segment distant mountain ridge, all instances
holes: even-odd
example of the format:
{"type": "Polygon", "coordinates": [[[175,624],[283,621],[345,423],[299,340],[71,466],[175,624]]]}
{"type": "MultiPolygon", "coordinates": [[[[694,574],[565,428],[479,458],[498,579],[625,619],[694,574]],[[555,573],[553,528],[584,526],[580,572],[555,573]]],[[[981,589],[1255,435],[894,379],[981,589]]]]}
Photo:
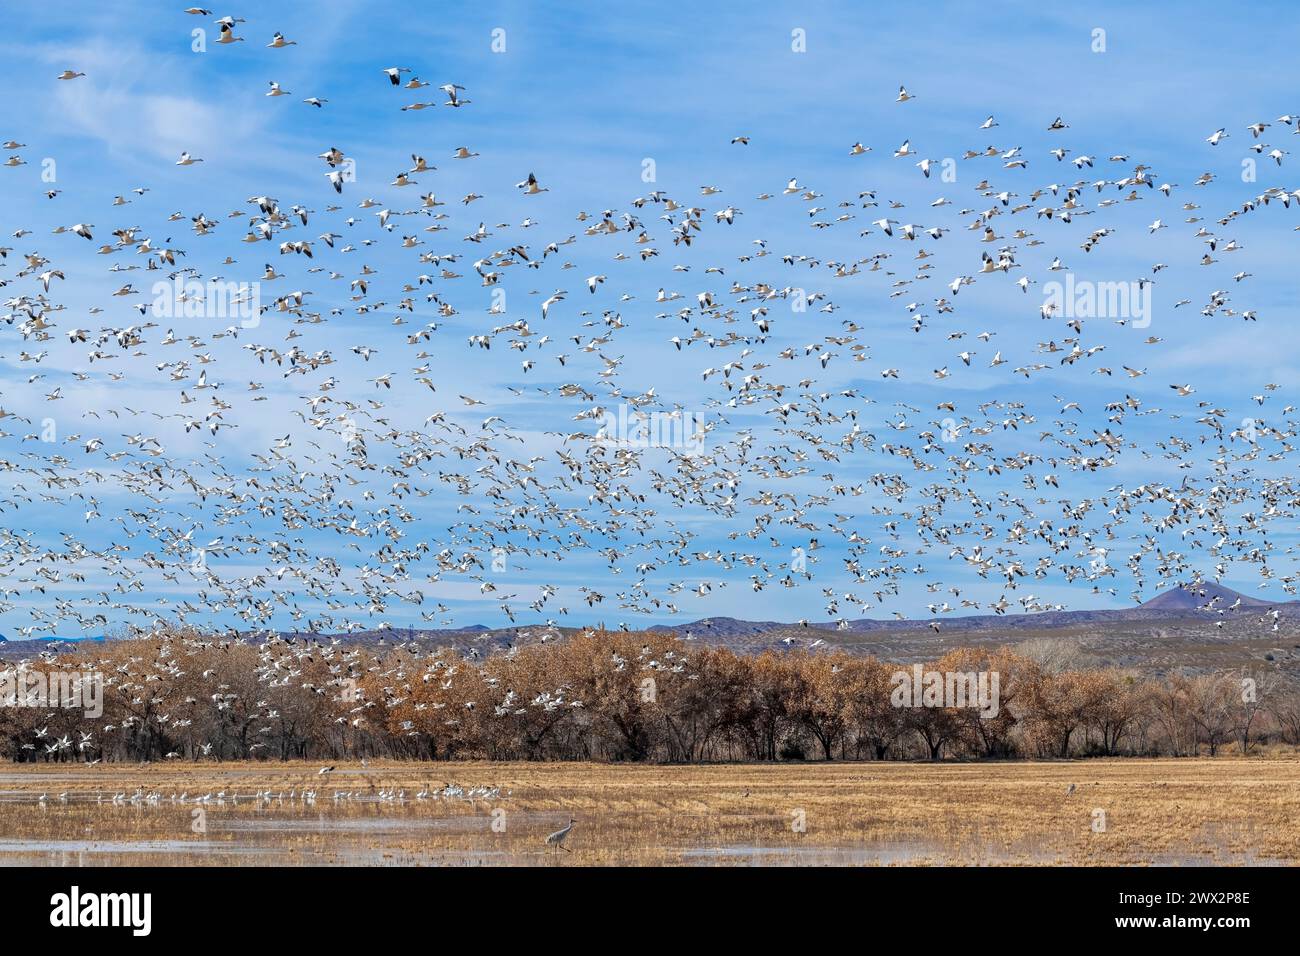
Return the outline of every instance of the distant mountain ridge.
{"type": "MultiPolygon", "coordinates": [[[[1284,610],[1284,618],[1300,622],[1300,601],[1268,602],[1216,584],[1204,582],[1170,589],[1141,604],[1130,608],[1050,611],[1010,614],[936,615],[932,617],[905,620],[862,618],[843,622],[823,621],[802,623],[715,616],[677,624],[656,625],[638,630],[667,632],[708,643],[752,646],[765,635],[785,635],[798,630],[829,631],[849,638],[854,635],[883,637],[929,631],[934,622],[947,634],[1035,631],[1095,625],[1158,625],[1178,620],[1209,622],[1273,608],[1284,610]]],[[[486,641],[489,647],[505,647],[551,630],[544,624],[524,624],[503,628],[489,628],[479,625],[439,629],[396,628],[386,631],[364,631],[345,636],[341,639],[366,642],[418,640],[455,645],[481,644],[486,641]]],[[[588,625],[575,623],[559,625],[554,629],[562,633],[577,631],[588,625]]],[[[298,632],[283,637],[308,638],[313,636],[298,632]]]]}
{"type": "MultiPolygon", "coordinates": [[[[900,620],[864,618],[846,621],[790,622],[745,620],[727,616],[708,617],[686,623],[657,625],[638,630],[666,632],[702,642],[752,648],[764,645],[764,635],[772,635],[766,646],[775,646],[778,638],[800,631],[826,632],[850,640],[856,635],[874,641],[894,635],[907,636],[928,633],[936,623],[943,634],[966,635],[1029,632],[1100,625],[1161,625],[1176,621],[1197,622],[1204,628],[1214,621],[1237,620],[1266,609],[1279,609],[1284,621],[1300,624],[1300,600],[1268,602],[1210,582],[1173,587],[1133,608],[1049,611],[1011,614],[936,615],[929,618],[900,620]]],[[[538,623],[493,628],[478,624],[436,629],[397,627],[332,635],[281,631],[280,636],[287,639],[314,640],[328,639],[361,644],[395,643],[412,640],[461,648],[480,647],[488,652],[539,639],[548,632],[571,633],[593,624],[564,624],[553,627],[538,623]]],[[[76,644],[77,639],[47,638],[8,643],[13,649],[30,644],[76,644]]]]}
{"type": "MultiPolygon", "coordinates": [[[[1215,617],[1221,612],[1256,610],[1270,608],[1288,608],[1300,614],[1300,602],[1294,600],[1274,602],[1248,596],[1218,584],[1203,582],[1194,586],[1180,586],[1166,591],[1136,607],[1112,609],[1048,611],[1012,614],[937,615],[931,618],[898,620],[865,618],[850,620],[842,626],[834,622],[810,622],[807,627],[855,632],[884,632],[928,628],[931,621],[939,621],[945,630],[958,631],[1055,627],[1095,623],[1157,621],[1174,617],[1196,616],[1215,617]]],[[[693,636],[717,638],[748,636],[798,626],[794,623],[747,621],[729,617],[711,617],[688,623],[655,628],[693,636]]]]}
{"type": "Polygon", "coordinates": [[[1262,608],[1297,602],[1272,602],[1248,596],[1213,582],[1201,582],[1193,586],[1181,586],[1164,592],[1140,605],[1138,609],[1153,610],[1196,610],[1210,608],[1214,611],[1231,609],[1234,604],[1242,608],[1262,608]]]}

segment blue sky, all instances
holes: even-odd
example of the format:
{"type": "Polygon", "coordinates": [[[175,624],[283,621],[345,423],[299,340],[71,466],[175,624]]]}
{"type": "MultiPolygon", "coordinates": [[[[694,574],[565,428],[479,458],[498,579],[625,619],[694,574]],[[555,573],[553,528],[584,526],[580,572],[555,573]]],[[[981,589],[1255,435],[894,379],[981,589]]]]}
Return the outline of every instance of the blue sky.
{"type": "MultiPolygon", "coordinates": [[[[1256,4],[1249,15],[1210,4],[1184,5],[1177,16],[1118,4],[1042,5],[687,5],[584,10],[552,4],[453,4],[419,15],[407,3],[269,4],[187,17],[179,4],[72,5],[10,11],[4,44],[10,93],[0,105],[0,135],[22,142],[26,166],[0,170],[9,293],[35,295],[35,276],[16,277],[24,253],[39,252],[68,276],[50,295],[67,308],[50,343],[26,341],[9,325],[0,354],[0,406],[38,424],[6,423],[0,458],[25,465],[62,453],[70,470],[108,466],[66,436],[157,434],[173,456],[210,475],[209,453],[238,475],[287,433],[297,454],[322,437],[293,414],[326,374],[342,381],[338,394],[359,402],[380,394],[366,379],[396,373],[383,415],[412,430],[437,411],[475,431],[492,414],[525,439],[511,453],[548,456],[584,405],[555,395],[561,384],[598,385],[602,354],[620,358],[616,384],[629,396],[654,388],[662,403],[712,414],[730,395],[701,371],[738,358],[740,350],[674,349],[667,340],[702,324],[713,334],[753,332],[743,304],[736,323],[684,323],[669,314],[700,292],[758,280],[825,293],[838,311],[773,312],[773,334],[746,362],[768,361],[768,381],[816,380],[815,391],[854,390],[860,425],[881,443],[908,441],[946,416],[935,405],[954,401],[959,419],[987,401],[1022,402],[1038,419],[1030,434],[987,436],[1003,452],[1036,446],[1057,420],[1076,420],[1082,436],[1107,426],[1104,404],[1131,394],[1161,412],[1122,424],[1130,449],[1102,473],[1065,473],[1040,514],[1060,520],[1056,497],[1092,498],[1119,484],[1214,482],[1199,445],[1181,470],[1156,443],[1175,435],[1197,444],[1197,399],[1222,409],[1229,428],[1250,416],[1281,426],[1294,383],[1294,211],[1274,205],[1220,228],[1213,220],[1269,187],[1295,188],[1290,155],[1279,165],[1250,151],[1249,122],[1272,122],[1262,139],[1290,151],[1290,133],[1274,119],[1299,110],[1284,31],[1285,6],[1256,4]],[[108,295],[128,280],[143,290],[158,274],[108,272],[145,257],[93,253],[122,226],[186,252],[181,264],[235,281],[255,281],[268,261],[285,274],[263,296],[309,288],[312,311],[343,310],[295,340],[304,350],[330,349],[339,363],[308,378],[271,375],[240,346],[252,342],[288,347],[277,321],[206,346],[233,427],[203,441],[147,413],[175,414],[199,367],[170,378],[155,328],[143,355],[96,363],[63,330],[131,324],[130,304],[108,295]],[[1044,245],[1018,248],[1017,263],[1040,284],[1024,294],[1002,275],[962,288],[953,315],[929,307],[953,276],[975,272],[983,246],[956,211],[990,206],[974,187],[983,178],[1020,198],[1047,184],[1124,176],[1139,161],[1176,189],[1065,224],[1020,214],[997,229],[1030,228],[1044,245]],[[508,274],[505,317],[489,316],[490,290],[465,279],[438,289],[457,309],[428,342],[437,393],[414,383],[406,328],[390,326],[403,284],[429,268],[394,240],[418,234],[424,251],[461,254],[456,271],[473,279],[472,260],[522,240],[538,247],[578,233],[560,257],[575,267],[508,274]],[[1082,365],[1021,378],[1010,369],[1037,360],[1035,344],[1072,334],[1037,314],[1054,255],[1080,280],[1129,281],[1154,275],[1152,326],[1140,331],[1092,319],[1082,339],[1106,350],[1082,365]],[[641,264],[629,237],[587,239],[576,212],[634,211],[629,201],[655,190],[706,210],[704,231],[692,248],[676,247],[653,205],[639,211],[661,256],[641,264]],[[239,242],[258,194],[314,209],[311,225],[286,239],[333,229],[355,252],[307,260],[239,242]],[[931,251],[934,277],[895,296],[883,271],[835,279],[824,267],[780,266],[785,253],[848,263],[884,251],[895,279],[913,276],[915,246],[931,251]],[[563,368],[544,350],[527,376],[503,338],[487,353],[465,341],[519,317],[573,356],[563,368]],[[855,364],[846,349],[823,371],[811,355],[786,364],[772,356],[841,333],[845,319],[857,322],[871,358],[855,364]],[[399,217],[392,234],[379,229],[374,210],[412,208],[428,189],[445,202],[445,232],[423,233],[428,217],[399,217]],[[955,229],[938,242],[908,243],[862,232],[879,216],[955,229]],[[1182,204],[1193,200],[1210,230],[1245,247],[1209,268],[1182,204]],[[336,145],[356,161],[356,179],[336,198],[317,154],[336,145]],[[602,311],[617,310],[625,324],[610,345],[585,353],[566,336],[600,334],[602,311]],[[387,306],[359,316],[346,286],[363,263],[377,272],[368,299],[387,306]],[[463,84],[470,106],[401,112],[402,103],[443,100],[437,85],[463,84]],[[388,185],[415,152],[439,168],[411,188],[388,185]],[[1029,168],[1005,171],[1000,160],[958,158],[989,146],[1021,149],[1029,168]],[[1215,288],[1260,321],[1198,314],[1215,288]],[[243,43],[217,48],[214,16],[242,16],[243,43]],[[914,160],[956,158],[956,182],[923,178],[914,160]],[[380,70],[407,66],[433,88],[393,90],[380,70]],[[1098,158],[1082,172],[1046,152],[1056,145],[1098,158]],[[140,421],[117,429],[85,415],[111,408],[140,421]],[[21,440],[48,417],[63,445],[21,440]],[[813,204],[780,192],[791,176],[821,195],[813,204]],[[512,187],[531,171],[550,191],[526,198],[512,187]],[[543,325],[537,305],[558,288],[569,293],[543,325]],[[743,212],[733,227],[713,223],[713,212],[731,203],[743,212]],[[1115,228],[1091,253],[1079,248],[1092,227],[1115,228]],[[200,211],[221,225],[198,238],[188,224],[200,211]],[[53,228],[93,222],[93,244],[53,228]],[[495,235],[481,246],[462,241],[482,221],[495,235]],[[836,206],[874,189],[879,208],[836,206]],[[929,315],[922,333],[911,333],[910,302],[929,315]],[[297,43],[283,51],[265,48],[277,29],[297,43]],[[655,305],[657,288],[681,292],[683,303],[655,305]],[[903,402],[909,432],[884,427],[903,402]],[[1169,384],[1196,383],[1196,398],[1177,399],[1169,384]],[[1241,160],[1255,157],[1259,178],[1243,183],[1241,160]],[[598,272],[609,280],[590,296],[582,279],[598,272]],[[183,149],[205,160],[194,167],[173,165],[183,149]],[[740,264],[762,239],[772,256],[740,264]],[[206,29],[207,52],[193,52],[193,29],[206,29]],[[334,282],[306,271],[313,264],[346,276],[334,282]],[[357,344],[380,350],[368,363],[348,350],[357,344]],[[1204,138],[1221,126],[1232,136],[1214,148],[1204,138]],[[54,159],[55,183],[41,182],[43,159],[54,159]],[[1147,369],[1145,377],[1124,382],[1121,365],[1147,369]],[[973,346],[978,356],[967,370],[954,355],[973,346]],[[449,158],[459,145],[482,154],[471,161],[449,158]],[[241,389],[265,380],[265,404],[241,389]],[[66,67],[88,74],[68,83],[53,80],[66,67]],[[908,138],[918,156],[890,156],[908,138]],[[806,52],[792,51],[792,31],[802,31],[806,52]],[[292,95],[265,97],[272,79],[292,95]],[[855,218],[816,230],[841,211],[855,218]],[[895,103],[900,83],[917,98],[895,103]],[[459,393],[486,403],[467,411],[459,393]],[[1009,364],[986,368],[996,349],[1009,364]],[[1069,130],[1045,130],[1060,115],[1069,130]]],[[[752,592],[748,568],[697,561],[647,574],[645,587],[679,607],[653,616],[616,606],[644,552],[610,563],[582,547],[555,558],[514,556],[495,583],[523,623],[548,619],[562,603],[574,621],[645,623],[709,616],[826,620],[824,590],[870,594],[842,571],[843,541],[824,534],[812,581],[752,592]],[[527,610],[543,583],[562,589],[541,614],[527,610]],[[580,585],[608,595],[598,611],[583,606],[580,585]]],[[[895,541],[871,506],[913,510],[937,473],[908,475],[916,489],[904,505],[866,494],[821,510],[819,520],[847,511],[871,542],[908,550],[899,596],[844,616],[925,615],[935,581],[985,603],[1004,593],[916,536],[909,519],[895,541]]],[[[12,530],[57,553],[70,533],[93,549],[119,544],[131,562],[157,546],[123,531],[134,496],[110,480],[94,487],[100,518],[85,520],[86,502],[45,487],[45,502],[13,472],[34,499],[5,509],[12,530]]],[[[91,605],[110,579],[76,584],[54,558],[19,563],[11,546],[0,631],[12,636],[62,598],[123,622],[136,616],[91,605]],[[59,567],[59,582],[33,592],[35,566],[59,567]]],[[[416,569],[405,585],[451,607],[437,622],[501,624],[506,618],[474,579],[416,569]]],[[[723,522],[715,512],[657,504],[656,530],[670,520],[695,535],[689,552],[758,550],[725,532],[753,528],[754,506],[723,522]]],[[[406,540],[460,548],[478,540],[443,489],[412,504],[406,540]]],[[[1121,571],[1113,596],[1053,573],[1009,593],[1079,607],[1127,605],[1134,582],[1121,571]]],[[[179,492],[158,503],[163,523],[202,540],[235,533],[213,506],[179,492]]],[[[145,590],[117,599],[161,613],[198,590],[135,565],[145,590]]],[[[748,427],[770,445],[774,418],[765,403],[729,411],[709,442],[724,447],[748,427]]],[[[304,529],[304,553],[334,558],[355,574],[376,562],[331,531],[304,529]]],[[[896,456],[864,451],[834,465],[848,485],[904,467],[896,456]]],[[[354,608],[333,619],[419,626],[429,607],[393,602],[376,613],[354,608]]],[[[228,580],[276,566],[259,553],[212,559],[211,568],[228,580]]],[[[1006,474],[970,477],[980,495],[1040,496],[1006,474]]],[[[1122,569],[1134,535],[1161,534],[1134,518],[1118,529],[1109,562],[1122,569]]],[[[776,570],[809,535],[784,529],[761,554],[776,570]]],[[[1175,530],[1160,544],[1209,576],[1214,566],[1175,530]]],[[[1288,471],[1263,457],[1239,466],[1247,484],[1288,471]]],[[[1231,564],[1224,583],[1259,592],[1256,568],[1231,564]]],[[[1268,532],[1279,551],[1292,544],[1293,523],[1280,520],[1268,532]]],[[[176,333],[209,336],[229,323],[203,320],[176,333]]],[[[298,595],[307,620],[324,614],[319,598],[298,595]]],[[[811,478],[785,488],[805,497],[826,484],[811,478]]],[[[415,325],[436,319],[420,292],[415,325]]],[[[271,524],[250,524],[260,539],[282,533],[271,524]]],[[[1291,555],[1277,555],[1272,570],[1290,574],[1291,555]]]]}

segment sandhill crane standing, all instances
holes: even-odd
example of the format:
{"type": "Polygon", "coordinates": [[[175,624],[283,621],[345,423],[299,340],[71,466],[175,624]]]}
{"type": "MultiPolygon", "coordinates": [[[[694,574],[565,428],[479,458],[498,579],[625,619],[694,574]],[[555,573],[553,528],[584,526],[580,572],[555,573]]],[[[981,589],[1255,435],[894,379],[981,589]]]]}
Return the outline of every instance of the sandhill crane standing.
{"type": "Polygon", "coordinates": [[[571,852],[564,846],[564,842],[572,830],[577,819],[571,818],[567,826],[550,834],[545,840],[546,846],[553,846],[565,850],[565,852],[571,852]]]}

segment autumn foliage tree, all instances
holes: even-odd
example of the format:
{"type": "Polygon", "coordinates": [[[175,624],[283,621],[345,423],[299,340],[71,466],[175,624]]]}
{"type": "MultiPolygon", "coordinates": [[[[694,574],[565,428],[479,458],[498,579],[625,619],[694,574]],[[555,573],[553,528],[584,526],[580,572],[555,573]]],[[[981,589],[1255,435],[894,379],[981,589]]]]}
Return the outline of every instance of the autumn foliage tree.
{"type": "Polygon", "coordinates": [[[1273,739],[1300,746],[1300,690],[1276,671],[1254,674],[1177,673],[1158,678],[1112,668],[1089,668],[1075,650],[1059,641],[1009,648],[956,648],[921,668],[947,680],[985,678],[994,701],[919,700],[894,694],[897,675],[911,667],[833,650],[740,654],[679,639],[671,634],[585,631],[480,656],[411,642],[380,646],[334,639],[272,638],[261,642],[215,637],[185,628],[36,656],[0,672],[92,675],[103,684],[103,713],[96,717],[61,702],[0,699],[0,754],[12,760],[89,761],[346,759],[350,758],[651,761],[684,763],[719,760],[1071,757],[1126,754],[1215,755],[1232,740],[1244,751],[1273,739]]]}

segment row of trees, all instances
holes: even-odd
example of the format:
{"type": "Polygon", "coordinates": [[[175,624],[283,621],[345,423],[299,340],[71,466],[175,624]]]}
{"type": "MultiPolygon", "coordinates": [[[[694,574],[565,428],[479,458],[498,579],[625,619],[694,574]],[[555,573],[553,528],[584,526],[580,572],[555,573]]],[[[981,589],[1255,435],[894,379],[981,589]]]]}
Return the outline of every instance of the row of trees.
{"type": "Polygon", "coordinates": [[[0,675],[0,752],[18,761],[347,758],[699,761],[1064,757],[1094,755],[1214,755],[1230,745],[1243,753],[1269,741],[1300,744],[1300,688],[1274,671],[1145,677],[1127,670],[1087,667],[1046,649],[958,649],[923,667],[928,673],[996,675],[996,711],[938,701],[927,707],[899,691],[896,675],[912,668],[842,653],[766,653],[752,657],[682,642],[673,636],[586,632],[471,661],[452,651],[407,645],[377,649],[333,642],[271,640],[255,644],[181,632],[118,641],[14,665],[0,675]],[[59,671],[81,675],[72,687],[102,686],[102,714],[93,714],[90,692],[60,701],[21,698],[13,688],[31,686],[31,674],[59,671]]]}

